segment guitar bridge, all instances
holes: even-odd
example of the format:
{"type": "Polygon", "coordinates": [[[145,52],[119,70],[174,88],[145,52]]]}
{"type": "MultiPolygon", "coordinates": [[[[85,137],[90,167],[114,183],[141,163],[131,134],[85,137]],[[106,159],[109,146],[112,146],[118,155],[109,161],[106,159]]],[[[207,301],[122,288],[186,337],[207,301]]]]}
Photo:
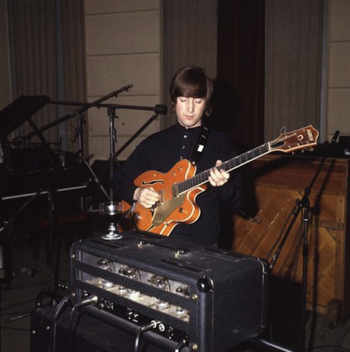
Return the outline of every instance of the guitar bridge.
{"type": "Polygon", "coordinates": [[[152,225],[156,226],[160,225],[165,222],[169,215],[183,204],[184,200],[184,195],[181,195],[181,196],[174,198],[169,201],[162,203],[159,200],[159,205],[156,206],[153,210],[153,214],[152,225]]]}

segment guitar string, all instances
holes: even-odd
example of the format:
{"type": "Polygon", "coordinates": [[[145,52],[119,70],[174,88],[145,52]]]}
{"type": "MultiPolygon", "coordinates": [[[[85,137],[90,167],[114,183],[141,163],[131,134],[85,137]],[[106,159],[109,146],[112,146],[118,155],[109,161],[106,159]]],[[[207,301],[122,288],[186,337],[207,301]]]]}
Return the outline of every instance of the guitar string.
{"type": "MultiPolygon", "coordinates": [[[[223,163],[219,168],[229,172],[241,165],[249,162],[273,151],[279,151],[276,147],[274,148],[278,150],[271,149],[271,146],[282,144],[284,144],[284,140],[290,138],[290,133],[287,137],[286,135],[281,136],[273,141],[264,144],[235,157],[223,163]]],[[[173,197],[176,197],[207,182],[210,174],[210,170],[205,170],[205,171],[196,175],[189,180],[185,180],[179,183],[172,185],[172,191],[173,197]]],[[[307,135],[307,142],[299,141],[297,150],[298,149],[302,148],[304,143],[306,145],[311,143],[307,135]]],[[[292,134],[297,136],[297,133],[292,134]]],[[[283,150],[280,148],[281,152],[283,150]]],[[[291,148],[294,150],[296,148],[291,148]]]]}

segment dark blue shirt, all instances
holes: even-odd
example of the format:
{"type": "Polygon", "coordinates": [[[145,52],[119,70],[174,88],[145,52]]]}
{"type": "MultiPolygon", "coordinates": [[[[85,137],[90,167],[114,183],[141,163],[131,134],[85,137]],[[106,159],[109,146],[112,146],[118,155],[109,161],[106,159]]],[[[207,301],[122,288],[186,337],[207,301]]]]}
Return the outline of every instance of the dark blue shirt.
{"type": "MultiPolygon", "coordinates": [[[[176,122],[174,126],[154,134],[142,141],[124,164],[115,172],[111,184],[117,198],[124,200],[132,205],[134,192],[136,188],[132,181],[139,175],[150,170],[155,170],[166,173],[181,159],[190,159],[193,151],[197,144],[198,137],[201,131],[201,127],[186,129],[176,122]]],[[[180,240],[205,245],[215,244],[220,230],[220,205],[232,212],[242,205],[242,188],[240,175],[232,171],[229,182],[220,187],[213,187],[207,182],[208,189],[197,196],[196,202],[201,210],[201,214],[198,220],[192,224],[179,224],[171,231],[171,236],[175,236],[180,240]]],[[[209,169],[213,167],[218,159],[226,161],[236,156],[236,151],[229,138],[226,134],[210,129],[203,152],[198,161],[196,174],[209,169]]]]}

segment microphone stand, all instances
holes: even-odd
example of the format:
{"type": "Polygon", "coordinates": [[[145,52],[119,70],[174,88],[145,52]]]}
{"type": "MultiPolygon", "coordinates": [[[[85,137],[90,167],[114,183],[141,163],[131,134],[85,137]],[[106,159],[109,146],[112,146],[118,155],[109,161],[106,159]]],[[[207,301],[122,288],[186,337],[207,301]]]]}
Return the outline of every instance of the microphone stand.
{"type": "Polygon", "coordinates": [[[153,122],[158,116],[157,112],[156,114],[152,115],[147,122],[138,129],[130,138],[127,142],[125,142],[123,146],[119,148],[120,149],[116,152],[116,156],[118,156],[131,144],[133,140],[135,140],[137,136],[153,122]]]}
{"type": "Polygon", "coordinates": [[[132,83],[120,88],[120,89],[98,99],[91,103],[74,103],[59,101],[48,101],[53,104],[68,105],[78,105],[83,107],[74,111],[46,125],[34,132],[29,133],[26,135],[21,137],[17,137],[11,142],[14,143],[21,142],[34,136],[39,132],[42,132],[71,118],[86,111],[91,107],[98,106],[102,102],[113,97],[117,97],[119,93],[126,91],[133,87],[132,83]]]}
{"type": "MultiPolygon", "coordinates": [[[[158,113],[165,114],[167,108],[161,105],[156,105],[154,108],[152,107],[137,106],[123,105],[103,104],[99,106],[108,107],[109,125],[109,130],[110,152],[109,158],[103,169],[96,187],[100,186],[109,166],[109,180],[111,180],[113,176],[114,172],[114,163],[119,168],[119,163],[117,158],[121,153],[123,151],[134,141],[141,132],[145,129],[158,117],[158,113]],[[152,110],[156,112],[155,114],[151,116],[145,124],[140,127],[138,131],[134,133],[124,145],[115,153],[116,135],[117,135],[115,127],[114,120],[116,118],[115,111],[118,108],[124,109],[143,110],[152,110]]],[[[109,190],[110,191],[109,200],[113,202],[114,194],[111,186],[109,190]]],[[[88,208],[91,206],[92,200],[91,198],[88,208]]]]}
{"type": "MultiPolygon", "coordinates": [[[[79,118],[78,130],[77,132],[79,140],[78,139],[79,147],[79,157],[81,161],[85,164],[89,171],[96,185],[96,189],[100,188],[102,192],[108,200],[113,200],[113,195],[111,191],[109,195],[101,183],[101,182],[87,160],[84,153],[83,136],[83,112],[91,107],[98,107],[96,108],[105,107],[109,108],[115,105],[109,104],[102,104],[102,102],[114,96],[116,97],[119,93],[134,86],[131,84],[123,87],[117,91],[113,92],[108,95],[97,100],[91,103],[76,102],[66,101],[50,101],[54,104],[65,105],[72,105],[81,106],[83,107],[73,112],[73,116],[77,115],[79,118]]],[[[84,205],[87,209],[91,206],[92,199],[88,205],[84,205]]],[[[113,123],[112,130],[114,127],[114,116],[112,121],[110,118],[110,124],[113,123]]],[[[59,120],[64,121],[67,116],[66,116],[59,120]]],[[[112,138],[110,134],[110,141],[112,138]]]]}
{"type": "MultiPolygon", "coordinates": [[[[80,157],[87,167],[92,175],[96,185],[96,189],[100,188],[109,201],[113,201],[114,196],[113,191],[110,186],[109,195],[101,184],[109,165],[109,178],[112,178],[114,171],[114,162],[119,167],[117,156],[129,146],[133,140],[161,114],[166,114],[167,110],[166,106],[158,104],[153,107],[145,106],[124,105],[116,104],[104,104],[101,102],[107,99],[104,97],[92,103],[75,102],[65,101],[50,101],[54,104],[83,106],[84,107],[72,113],[75,115],[78,114],[80,123],[78,129],[78,133],[82,133],[82,112],[91,107],[103,108],[107,108],[109,119],[109,130],[110,154],[107,162],[105,165],[99,179],[82,153],[82,142],[79,138],[80,148],[80,157]],[[116,117],[115,112],[116,109],[125,109],[149,111],[154,111],[155,113],[117,152],[115,152],[116,136],[116,131],[114,121],[116,117]]],[[[94,198],[91,198],[86,208],[89,209],[94,198]]],[[[129,85],[121,89],[125,90],[133,85],[129,85]]],[[[68,117],[66,116],[59,120],[64,120],[68,117]]],[[[40,130],[46,129],[46,126],[40,130]]],[[[28,134],[27,136],[21,138],[28,138],[28,134]]],[[[110,93],[114,95],[116,92],[110,93]]],[[[110,97],[111,95],[106,96],[110,97]]]]}
{"type": "MultiPolygon", "coordinates": [[[[280,243],[280,244],[272,258],[270,265],[270,271],[271,273],[280,254],[290,232],[301,210],[302,210],[302,217],[304,225],[303,232],[303,259],[302,282],[302,330],[301,335],[300,350],[303,352],[305,351],[305,344],[306,312],[307,283],[308,240],[309,218],[309,211],[310,207],[309,196],[311,194],[311,190],[326,160],[330,156],[325,155],[322,159],[311,182],[309,186],[305,188],[303,196],[301,200],[297,199],[295,206],[290,214],[293,215],[292,219],[280,243]]],[[[337,130],[334,135],[332,139],[331,146],[335,144],[340,132],[337,130]]]]}
{"type": "MultiPolygon", "coordinates": [[[[12,143],[16,145],[22,143],[26,140],[36,135],[40,136],[42,132],[67,120],[73,117],[78,116],[80,120],[79,125],[79,129],[78,133],[82,134],[82,114],[91,107],[97,107],[104,101],[113,97],[117,97],[121,93],[128,90],[134,86],[131,84],[129,84],[100,98],[91,103],[65,102],[67,101],[54,101],[50,100],[49,103],[59,105],[77,105],[82,107],[40,128],[35,128],[35,131],[31,132],[26,135],[21,137],[17,137],[12,140],[12,143]]],[[[79,155],[81,159],[85,164],[93,177],[94,181],[98,183],[98,179],[96,175],[90,166],[88,162],[83,154],[82,135],[79,138],[79,155]]],[[[100,184],[100,187],[105,196],[109,199],[109,195],[100,184]]]]}

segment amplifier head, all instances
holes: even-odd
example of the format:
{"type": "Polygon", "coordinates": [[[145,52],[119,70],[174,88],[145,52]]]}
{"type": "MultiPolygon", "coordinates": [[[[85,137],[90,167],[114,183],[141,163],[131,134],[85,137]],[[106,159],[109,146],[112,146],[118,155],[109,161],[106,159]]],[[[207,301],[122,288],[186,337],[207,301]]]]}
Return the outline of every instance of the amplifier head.
{"type": "Polygon", "coordinates": [[[178,242],[169,237],[161,237],[135,232],[126,232],[121,240],[107,241],[96,239],[74,242],[71,251],[71,293],[74,304],[79,305],[87,297],[93,295],[98,297],[98,304],[93,308],[97,311],[114,315],[139,325],[146,325],[154,321],[158,323],[152,331],[169,339],[177,340],[188,339],[190,351],[223,351],[260,334],[266,323],[268,279],[268,264],[261,259],[213,248],[207,248],[178,242]]]}

